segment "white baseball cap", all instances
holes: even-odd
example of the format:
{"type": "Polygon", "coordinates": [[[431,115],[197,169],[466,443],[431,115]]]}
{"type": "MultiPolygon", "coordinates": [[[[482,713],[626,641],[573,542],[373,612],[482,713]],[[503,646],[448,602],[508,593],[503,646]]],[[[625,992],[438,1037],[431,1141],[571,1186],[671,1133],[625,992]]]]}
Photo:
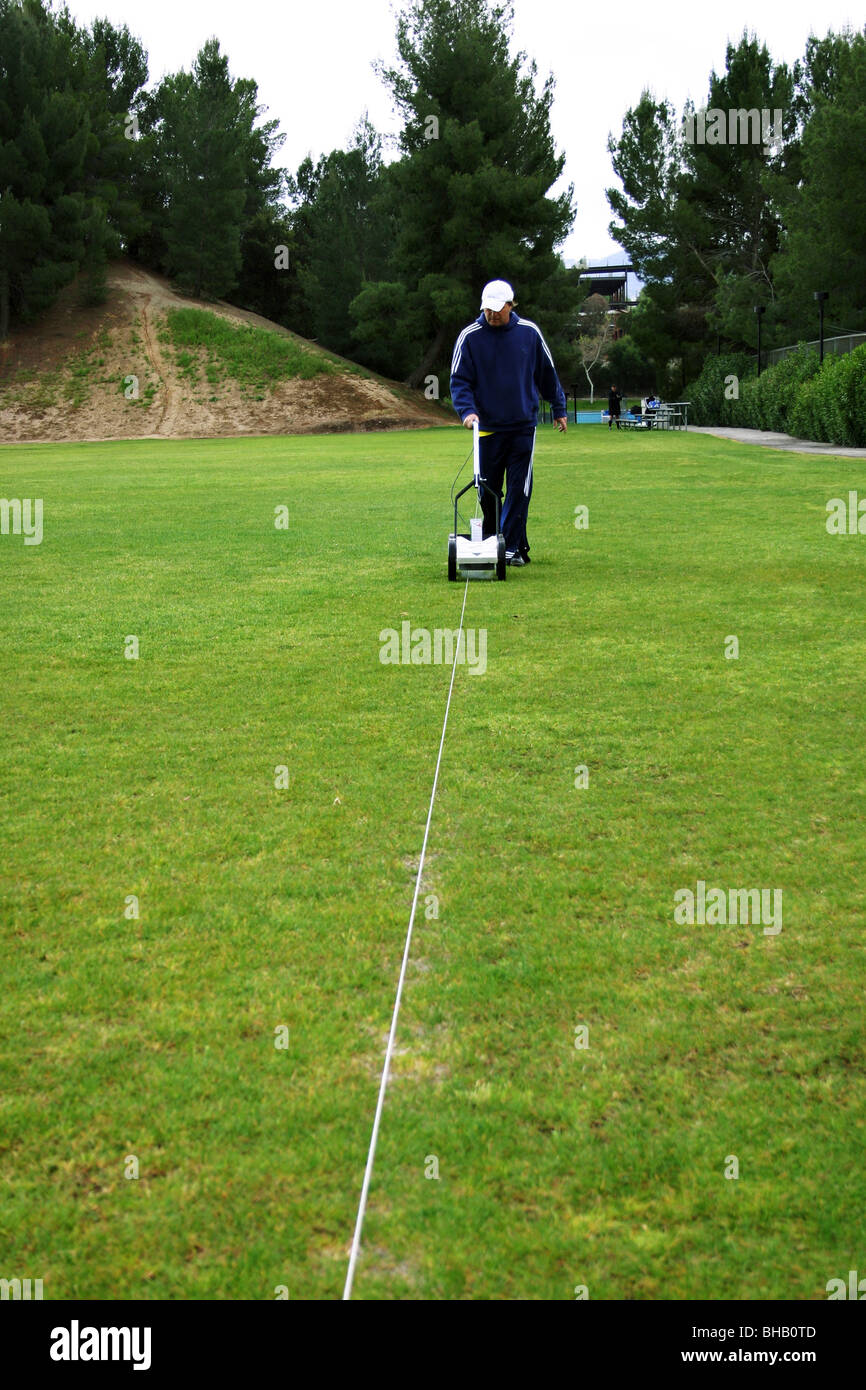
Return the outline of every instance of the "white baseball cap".
{"type": "Polygon", "coordinates": [[[485,286],[482,294],[481,309],[489,309],[495,312],[500,311],[507,302],[515,302],[514,292],[511,286],[503,280],[494,280],[485,286]]]}

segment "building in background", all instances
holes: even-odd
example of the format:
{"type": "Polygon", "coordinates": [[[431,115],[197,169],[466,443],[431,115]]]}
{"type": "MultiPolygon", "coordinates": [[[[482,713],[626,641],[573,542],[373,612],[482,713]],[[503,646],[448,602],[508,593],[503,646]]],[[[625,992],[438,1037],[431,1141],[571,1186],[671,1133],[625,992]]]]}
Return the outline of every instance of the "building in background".
{"type": "MultiPolygon", "coordinates": [[[[583,269],[582,279],[587,297],[599,295],[606,299],[616,320],[635,305],[642,285],[628,258],[621,254],[617,257],[609,257],[604,260],[583,258],[580,262],[566,261],[567,266],[577,266],[583,269]]],[[[613,339],[620,337],[623,331],[622,325],[614,321],[613,339]]]]}

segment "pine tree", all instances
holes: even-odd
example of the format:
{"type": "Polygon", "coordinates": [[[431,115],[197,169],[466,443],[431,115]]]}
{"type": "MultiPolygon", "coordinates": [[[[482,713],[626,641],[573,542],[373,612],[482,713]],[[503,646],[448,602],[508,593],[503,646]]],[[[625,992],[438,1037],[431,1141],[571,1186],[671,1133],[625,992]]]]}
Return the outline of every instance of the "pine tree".
{"type": "Polygon", "coordinates": [[[39,0],[0,0],[0,340],[7,335],[12,317],[26,319],[48,306],[85,260],[88,235],[93,235],[104,212],[87,193],[87,160],[93,148],[91,124],[74,29],[67,17],[59,19],[39,0]]]}
{"type": "Polygon", "coordinates": [[[310,335],[334,351],[350,355],[353,349],[352,320],[348,308],[367,282],[381,279],[386,270],[394,239],[389,173],[382,164],[382,140],[365,116],[357,123],[349,150],[334,150],[315,164],[306,159],[290,185],[296,207],[293,220],[295,250],[299,265],[298,279],[303,301],[303,320],[310,335]]]}
{"type": "Polygon", "coordinates": [[[821,290],[829,292],[827,307],[831,331],[848,331],[866,327],[866,52],[866,29],[861,33],[828,34],[825,39],[809,39],[802,90],[804,115],[799,176],[781,196],[787,233],[772,265],[784,302],[789,341],[817,336],[817,313],[813,292],[821,290]]]}
{"type": "MultiPolygon", "coordinates": [[[[780,244],[781,218],[778,206],[768,196],[768,178],[780,175],[796,153],[793,73],[783,64],[775,66],[766,47],[745,33],[737,45],[727,45],[725,72],[710,74],[706,112],[726,112],[724,140],[698,138],[699,126],[691,125],[692,140],[684,136],[696,113],[688,106],[681,126],[675,122],[673,108],[644,91],[637,106],[626,114],[621,139],[608,142],[622,190],[608,189],[608,200],[621,221],[611,224],[611,233],[628,252],[646,285],[645,297],[650,301],[634,331],[640,347],[661,363],[679,356],[682,376],[698,370],[701,356],[718,333],[741,343],[752,340],[755,302],[772,303],[774,294],[770,263],[780,244]],[[729,139],[732,129],[729,111],[783,111],[779,144],[741,143],[729,139]]],[[[717,118],[710,119],[709,136],[719,134],[717,118]]],[[[758,134],[751,122],[747,132],[758,134]]]]}
{"type": "Polygon", "coordinates": [[[220,54],[218,41],[211,39],[200,50],[190,75],[183,71],[164,80],[156,103],[160,114],[160,164],[169,208],[165,227],[166,265],[179,287],[197,297],[221,298],[234,288],[241,263],[241,237],[246,196],[242,155],[238,139],[238,103],[229,74],[227,56],[220,54]]]}
{"type": "Polygon", "coordinates": [[[217,298],[239,289],[240,299],[264,312],[284,307],[288,301],[280,271],[275,266],[276,248],[287,240],[286,210],[281,201],[284,188],[284,171],[271,165],[273,157],[284,139],[274,121],[261,122],[256,83],[250,79],[232,79],[217,39],[210,39],[201,49],[190,73],[183,71],[170,75],[142,101],[139,120],[141,135],[136,187],[146,223],[133,240],[131,250],[137,258],[172,275],[179,287],[194,295],[217,298]]]}
{"type": "Polygon", "coordinates": [[[403,157],[392,169],[399,213],[396,244],[389,271],[380,287],[370,283],[352,307],[360,334],[385,341],[394,328],[393,313],[398,300],[401,332],[415,358],[407,379],[416,386],[432,371],[446,372],[453,338],[459,327],[478,313],[479,292],[487,279],[506,278],[514,284],[523,311],[532,316],[555,306],[563,317],[580,296],[575,277],[566,276],[556,251],[573,221],[572,188],[553,198],[548,193],[563,171],[565,155],[557,154],[549,126],[554,83],[551,75],[536,92],[536,66],[522,53],[510,55],[511,4],[494,5],[485,0],[413,0],[397,19],[398,66],[381,70],[404,121],[400,142],[403,157]]]}

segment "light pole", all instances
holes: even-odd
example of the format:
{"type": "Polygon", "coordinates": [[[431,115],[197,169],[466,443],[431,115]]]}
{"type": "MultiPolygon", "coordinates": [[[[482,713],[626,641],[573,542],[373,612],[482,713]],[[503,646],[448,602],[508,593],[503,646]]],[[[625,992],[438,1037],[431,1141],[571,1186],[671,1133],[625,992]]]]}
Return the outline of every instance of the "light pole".
{"type": "Polygon", "coordinates": [[[762,317],[766,310],[766,306],[762,305],[754,305],[754,311],[757,317],[757,374],[760,378],[761,370],[761,333],[762,317]]]}
{"type": "Polygon", "coordinates": [[[824,350],[824,303],[828,297],[828,292],[824,291],[815,291],[813,298],[819,302],[819,364],[823,364],[824,350]]]}

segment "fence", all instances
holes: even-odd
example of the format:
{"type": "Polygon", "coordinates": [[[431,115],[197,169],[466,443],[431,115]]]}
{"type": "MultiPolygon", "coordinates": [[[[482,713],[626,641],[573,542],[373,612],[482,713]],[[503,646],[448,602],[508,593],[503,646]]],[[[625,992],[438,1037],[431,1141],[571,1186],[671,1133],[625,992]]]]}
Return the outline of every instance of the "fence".
{"type": "MultiPolygon", "coordinates": [[[[578,410],[577,404],[579,397],[572,392],[567,392],[566,397],[567,405],[566,416],[575,423],[599,423],[607,419],[607,392],[598,394],[598,408],[589,410],[578,410]]],[[[554,424],[554,413],[552,407],[547,403],[541,401],[539,411],[539,425],[554,424]]]]}
{"type": "MultiPolygon", "coordinates": [[[[601,423],[603,416],[606,418],[606,407],[590,411],[579,411],[567,404],[566,416],[576,424],[581,423],[601,423]]],[[[554,424],[554,413],[549,404],[542,403],[539,412],[539,424],[554,424]]]]}
{"type": "MultiPolygon", "coordinates": [[[[845,354],[866,342],[866,331],[824,338],[824,354],[845,354]]],[[[762,352],[762,361],[765,366],[773,365],[798,350],[799,344],[762,352]]],[[[805,344],[806,347],[813,348],[818,351],[820,347],[820,340],[816,339],[805,344]]]]}

